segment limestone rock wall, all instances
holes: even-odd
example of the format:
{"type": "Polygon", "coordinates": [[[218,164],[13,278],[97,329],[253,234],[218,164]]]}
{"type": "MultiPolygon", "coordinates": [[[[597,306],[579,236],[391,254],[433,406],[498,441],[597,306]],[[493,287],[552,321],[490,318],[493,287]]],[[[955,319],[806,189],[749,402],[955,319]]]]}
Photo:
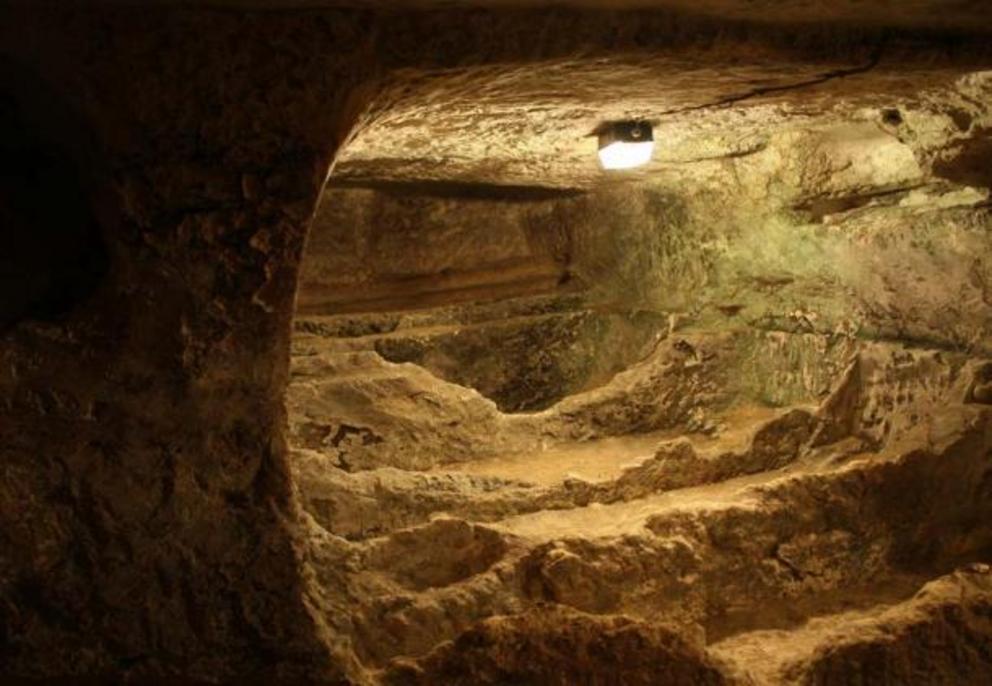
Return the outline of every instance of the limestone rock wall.
{"type": "Polygon", "coordinates": [[[330,314],[345,311],[393,310],[553,291],[564,276],[568,245],[552,232],[557,228],[544,217],[554,209],[551,202],[515,197],[513,190],[489,189],[489,197],[473,197],[463,190],[461,195],[430,194],[431,186],[418,190],[416,186],[387,190],[330,188],[323,195],[311,231],[301,276],[298,312],[302,314],[330,314]]]}
{"type": "MultiPolygon", "coordinates": [[[[93,158],[75,159],[109,260],[95,294],[45,322],[27,313],[5,329],[0,347],[0,672],[10,676],[119,678],[131,674],[221,680],[247,674],[289,678],[337,674],[320,619],[311,611],[285,458],[283,393],[296,271],[307,225],[335,148],[347,131],[346,102],[349,79],[341,58],[361,51],[361,39],[349,24],[273,16],[263,23],[241,15],[124,9],[86,12],[31,3],[0,8],[0,46],[11,67],[67,102],[56,123],[62,136],[93,139],[93,158]]],[[[47,188],[45,202],[58,203],[61,188],[47,188]]],[[[54,114],[29,110],[28,121],[54,114]]]]}
{"type": "MultiPolygon", "coordinates": [[[[987,353],[991,322],[985,272],[989,247],[989,185],[954,185],[919,167],[912,149],[887,136],[857,141],[857,161],[833,147],[820,151],[790,137],[748,157],[685,171],[681,188],[661,183],[591,194],[562,207],[561,222],[573,236],[573,271],[602,301],[636,303],[638,307],[674,314],[682,326],[752,327],[792,332],[809,332],[874,340],[906,340],[943,348],[987,353]]],[[[977,116],[989,116],[986,104],[973,109],[977,116]]],[[[982,101],[987,104],[989,81],[984,81],[982,101]]]]}

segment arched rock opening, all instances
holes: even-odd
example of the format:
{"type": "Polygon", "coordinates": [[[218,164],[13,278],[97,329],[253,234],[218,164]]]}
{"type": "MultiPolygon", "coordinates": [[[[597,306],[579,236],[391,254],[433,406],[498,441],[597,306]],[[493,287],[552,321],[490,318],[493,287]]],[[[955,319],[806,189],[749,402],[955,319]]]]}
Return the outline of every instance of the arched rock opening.
{"type": "MultiPolygon", "coordinates": [[[[831,84],[812,106],[803,87],[757,101],[703,106],[689,116],[669,113],[655,119],[658,153],[644,170],[612,176],[596,168],[589,111],[610,113],[612,95],[646,118],[679,93],[650,94],[619,56],[610,68],[630,76],[614,94],[605,67],[581,62],[507,68],[493,86],[487,70],[421,78],[344,148],[304,259],[288,400],[293,471],[306,511],[334,538],[333,554],[363,561],[350,578],[365,594],[354,603],[356,657],[403,683],[428,682],[460,662],[442,643],[460,636],[498,642],[500,632],[544,640],[542,602],[601,616],[667,617],[709,654],[772,680],[826,668],[820,646],[788,658],[808,619],[844,625],[843,610],[871,623],[878,601],[897,615],[920,607],[918,592],[943,594],[962,583],[954,568],[986,559],[988,530],[949,533],[950,522],[984,517],[988,412],[972,388],[985,388],[990,320],[981,276],[988,245],[988,189],[941,173],[941,160],[954,156],[962,103],[976,120],[988,118],[988,75],[937,74],[925,93],[889,72],[831,84]],[[555,387],[526,363],[554,349],[556,335],[536,325],[567,319],[579,311],[594,313],[588,322],[624,318],[595,345],[564,346],[555,366],[622,360],[591,384],[560,385],[535,406],[514,405],[529,387],[555,387]],[[749,646],[783,628],[781,659],[753,664],[749,646]],[[947,468],[971,495],[929,489],[923,476],[947,468]],[[508,379],[504,360],[517,360],[505,389],[489,382],[508,379]],[[946,441],[928,443],[932,431],[946,431],[946,441]],[[525,101],[533,108],[521,113],[508,104],[525,101]]],[[[663,81],[670,64],[640,65],[651,84],[663,81]]]]}

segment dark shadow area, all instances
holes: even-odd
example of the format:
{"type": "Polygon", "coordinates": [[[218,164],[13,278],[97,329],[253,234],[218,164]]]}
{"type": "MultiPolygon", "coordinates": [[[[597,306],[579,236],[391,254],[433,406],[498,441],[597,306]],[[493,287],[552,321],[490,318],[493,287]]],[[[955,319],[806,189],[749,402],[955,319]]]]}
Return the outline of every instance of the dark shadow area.
{"type": "Polygon", "coordinates": [[[441,180],[419,180],[401,181],[370,179],[346,179],[333,181],[334,187],[343,188],[369,189],[396,196],[449,199],[469,201],[474,200],[497,201],[509,203],[516,202],[529,202],[571,198],[584,195],[587,191],[576,188],[561,188],[531,185],[512,185],[441,180]]]}
{"type": "Polygon", "coordinates": [[[992,188],[992,131],[985,129],[978,129],[969,137],[959,142],[951,151],[951,155],[937,161],[934,166],[934,174],[955,183],[981,188],[992,188]]]}
{"type": "Polygon", "coordinates": [[[9,64],[0,64],[0,223],[3,246],[0,252],[0,332],[25,319],[52,320],[65,315],[92,293],[107,271],[108,261],[99,226],[91,209],[82,171],[85,142],[80,139],[76,145],[69,138],[80,129],[78,117],[39,83],[29,79],[9,64]]]}

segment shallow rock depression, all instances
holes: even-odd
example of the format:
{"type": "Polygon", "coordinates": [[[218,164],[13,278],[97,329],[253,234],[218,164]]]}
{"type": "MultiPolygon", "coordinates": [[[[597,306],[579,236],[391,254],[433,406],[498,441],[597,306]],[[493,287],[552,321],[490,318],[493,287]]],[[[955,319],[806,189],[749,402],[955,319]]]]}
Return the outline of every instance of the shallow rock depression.
{"type": "Polygon", "coordinates": [[[983,684],[992,682],[992,200],[992,12],[982,3],[907,2],[897,13],[882,2],[765,5],[737,0],[567,3],[339,3],[230,0],[195,9],[176,3],[87,2],[71,8],[14,2],[0,7],[0,219],[10,235],[0,272],[0,676],[29,683],[633,684],[983,684]],[[648,122],[656,142],[650,161],[632,170],[603,170],[595,134],[618,121],[648,122]]]}

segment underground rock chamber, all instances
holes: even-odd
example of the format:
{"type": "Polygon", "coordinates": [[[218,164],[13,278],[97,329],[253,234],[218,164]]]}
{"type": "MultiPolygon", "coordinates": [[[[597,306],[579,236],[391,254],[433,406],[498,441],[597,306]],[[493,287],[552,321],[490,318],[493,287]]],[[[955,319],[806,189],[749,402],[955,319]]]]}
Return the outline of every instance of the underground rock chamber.
{"type": "Polygon", "coordinates": [[[969,2],[745,3],[734,0],[530,3],[401,1],[390,3],[263,0],[43,3],[0,2],[0,59],[17,65],[26,95],[0,97],[0,225],[8,229],[0,269],[0,682],[429,684],[983,684],[992,682],[992,232],[989,163],[992,93],[988,8],[969,2]],[[650,125],[651,157],[601,154],[612,143],[644,143],[650,125]]]}
{"type": "Polygon", "coordinates": [[[987,183],[970,184],[950,168],[974,168],[970,151],[985,144],[990,84],[985,74],[964,76],[914,98],[853,92],[796,122],[786,104],[744,103],[658,120],[655,158],[642,170],[606,174],[572,150],[536,169],[519,159],[487,170],[485,160],[460,165],[456,152],[473,145],[453,124],[501,110],[496,103],[446,102],[442,112],[415,101],[360,130],[323,195],[302,267],[288,396],[292,472],[317,545],[317,575],[348,590],[327,591],[337,612],[348,611],[349,651],[387,683],[826,683],[914,683],[978,683],[991,673],[992,426],[988,401],[992,247],[987,183]],[[425,178],[421,158],[454,159],[425,178]],[[396,161],[397,145],[409,144],[409,161],[396,161]]]}

